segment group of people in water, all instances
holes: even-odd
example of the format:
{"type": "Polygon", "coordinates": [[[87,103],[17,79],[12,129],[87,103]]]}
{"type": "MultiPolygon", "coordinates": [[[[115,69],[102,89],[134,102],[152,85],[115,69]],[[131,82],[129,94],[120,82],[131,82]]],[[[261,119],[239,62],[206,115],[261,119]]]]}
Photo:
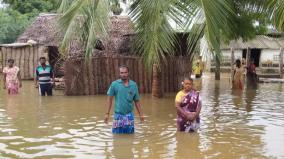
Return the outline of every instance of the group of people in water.
{"type": "MultiPolygon", "coordinates": [[[[131,134],[135,132],[134,123],[133,102],[137,110],[141,122],[143,122],[144,118],[139,101],[140,97],[137,84],[133,81],[129,79],[129,68],[126,66],[119,66],[120,79],[112,82],[107,92],[108,97],[107,100],[107,110],[105,114],[105,123],[108,123],[109,118],[111,109],[113,104],[113,98],[115,99],[114,108],[114,115],[112,127],[112,132],[115,134],[131,134]]],[[[175,101],[175,105],[177,112],[177,131],[193,132],[198,130],[200,122],[200,118],[199,116],[201,109],[201,98],[198,92],[193,89],[193,80],[190,78],[185,78],[182,83],[183,88],[176,96],[175,101]]]]}
{"type": "MultiPolygon", "coordinates": [[[[35,85],[36,88],[39,88],[40,95],[45,96],[46,94],[51,97],[52,93],[52,89],[54,85],[54,75],[53,70],[51,66],[46,64],[46,58],[44,57],[40,57],[39,62],[40,60],[40,65],[35,69],[35,73],[34,77],[35,85]]],[[[4,67],[3,70],[3,88],[8,90],[8,94],[18,94],[19,90],[22,86],[21,73],[19,67],[15,66],[14,63],[14,59],[8,59],[8,66],[4,67]]]]}
{"type": "MultiPolygon", "coordinates": [[[[104,120],[106,124],[108,122],[113,104],[113,99],[115,99],[114,106],[114,111],[112,127],[112,132],[115,134],[130,134],[135,132],[134,124],[134,104],[136,108],[141,121],[142,123],[144,120],[144,116],[141,108],[139,90],[137,85],[134,81],[129,79],[129,68],[126,66],[120,66],[119,68],[120,78],[112,82],[107,92],[107,109],[104,120]]],[[[198,130],[200,123],[200,113],[202,105],[201,98],[198,91],[194,90],[193,85],[193,80],[190,78],[185,78],[182,82],[182,90],[178,92],[175,98],[175,105],[177,112],[177,131],[194,132],[198,130]]],[[[39,87],[39,91],[42,96],[46,95],[51,96],[54,83],[54,75],[52,67],[46,64],[46,58],[44,57],[39,58],[40,64],[35,70],[35,87],[39,87]]],[[[3,69],[4,89],[8,89],[8,94],[17,94],[22,84],[20,69],[16,66],[14,66],[14,59],[8,59],[8,66],[3,69]]],[[[243,78],[245,70],[247,70],[247,76],[253,79],[256,78],[256,72],[253,60],[251,60],[250,65],[246,66],[239,58],[235,63],[235,67],[233,73],[233,88],[239,89],[243,89],[243,78]]],[[[198,61],[193,69],[195,73],[196,78],[200,78],[203,70],[201,63],[198,61]]]]}
{"type": "MultiPolygon", "coordinates": [[[[134,115],[133,110],[135,106],[140,117],[141,122],[145,121],[144,120],[144,116],[142,110],[141,110],[139,90],[137,85],[134,81],[129,79],[129,68],[126,66],[120,66],[119,68],[120,78],[112,82],[107,92],[107,110],[104,121],[108,123],[109,118],[111,109],[113,105],[113,98],[115,99],[114,108],[113,122],[112,127],[112,132],[115,134],[129,134],[134,133],[134,115]]],[[[192,132],[197,131],[199,126],[200,120],[199,114],[201,110],[201,98],[198,92],[193,89],[193,80],[190,78],[185,78],[182,83],[183,88],[176,96],[175,101],[175,105],[177,112],[177,130],[180,131],[192,132]]],[[[45,96],[45,95],[52,96],[52,88],[54,84],[54,75],[53,70],[51,66],[46,64],[46,57],[39,57],[40,64],[35,70],[34,79],[36,88],[39,88],[40,95],[45,96]]],[[[22,86],[21,74],[19,67],[15,66],[13,59],[8,59],[8,65],[3,70],[4,89],[7,89],[8,94],[18,94],[19,90],[22,86]]]]}

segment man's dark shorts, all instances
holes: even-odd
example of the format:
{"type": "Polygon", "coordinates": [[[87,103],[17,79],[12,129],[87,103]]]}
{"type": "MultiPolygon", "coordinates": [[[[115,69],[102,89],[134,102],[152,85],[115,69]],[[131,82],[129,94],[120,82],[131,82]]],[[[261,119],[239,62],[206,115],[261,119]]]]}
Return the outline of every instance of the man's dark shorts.
{"type": "Polygon", "coordinates": [[[46,93],[48,96],[52,96],[52,87],[53,87],[51,83],[46,83],[48,84],[40,84],[40,91],[42,96],[45,96],[46,93]]]}

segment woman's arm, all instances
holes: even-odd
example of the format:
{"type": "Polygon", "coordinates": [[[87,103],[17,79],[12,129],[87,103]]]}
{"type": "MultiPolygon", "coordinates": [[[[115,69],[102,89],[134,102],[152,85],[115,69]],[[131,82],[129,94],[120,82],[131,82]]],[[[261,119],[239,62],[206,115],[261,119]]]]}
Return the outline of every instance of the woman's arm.
{"type": "Polygon", "coordinates": [[[19,82],[19,86],[22,87],[22,83],[20,71],[19,71],[17,75],[19,82]]]}
{"type": "Polygon", "coordinates": [[[179,114],[183,117],[186,118],[187,117],[186,112],[182,109],[180,105],[181,103],[176,101],[175,104],[175,106],[177,110],[178,114],[179,114]]]}
{"type": "Polygon", "coordinates": [[[6,73],[3,73],[3,89],[6,89],[6,73]]]}

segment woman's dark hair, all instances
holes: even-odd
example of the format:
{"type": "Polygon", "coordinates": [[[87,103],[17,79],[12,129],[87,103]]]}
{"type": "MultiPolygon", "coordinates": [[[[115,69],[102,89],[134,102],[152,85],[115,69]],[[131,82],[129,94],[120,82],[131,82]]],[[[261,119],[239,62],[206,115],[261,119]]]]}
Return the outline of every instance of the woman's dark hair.
{"type": "Polygon", "coordinates": [[[12,62],[13,63],[14,63],[14,59],[8,59],[8,63],[12,62]]]}
{"type": "Polygon", "coordinates": [[[236,65],[239,69],[241,66],[241,62],[238,58],[236,61],[236,65]]]}
{"type": "Polygon", "coordinates": [[[183,89],[183,85],[185,80],[188,80],[192,82],[190,83],[193,83],[193,79],[192,78],[184,77],[183,81],[181,83],[181,89],[183,89]]]}

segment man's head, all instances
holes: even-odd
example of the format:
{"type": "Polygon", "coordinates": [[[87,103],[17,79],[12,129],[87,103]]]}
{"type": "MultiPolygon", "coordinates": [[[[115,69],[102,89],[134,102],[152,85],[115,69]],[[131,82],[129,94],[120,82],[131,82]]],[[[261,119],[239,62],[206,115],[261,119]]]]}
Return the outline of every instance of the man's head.
{"type": "Polygon", "coordinates": [[[128,80],[129,76],[129,68],[127,66],[123,65],[119,67],[120,76],[121,80],[128,80]]]}
{"type": "Polygon", "coordinates": [[[186,91],[190,91],[193,87],[193,80],[190,78],[184,78],[183,83],[182,81],[183,89],[186,91]]]}
{"type": "Polygon", "coordinates": [[[14,65],[14,59],[8,59],[8,66],[11,67],[14,65]]]}
{"type": "Polygon", "coordinates": [[[39,61],[40,59],[40,64],[43,65],[45,65],[46,61],[46,58],[44,57],[40,57],[39,61]]]}

